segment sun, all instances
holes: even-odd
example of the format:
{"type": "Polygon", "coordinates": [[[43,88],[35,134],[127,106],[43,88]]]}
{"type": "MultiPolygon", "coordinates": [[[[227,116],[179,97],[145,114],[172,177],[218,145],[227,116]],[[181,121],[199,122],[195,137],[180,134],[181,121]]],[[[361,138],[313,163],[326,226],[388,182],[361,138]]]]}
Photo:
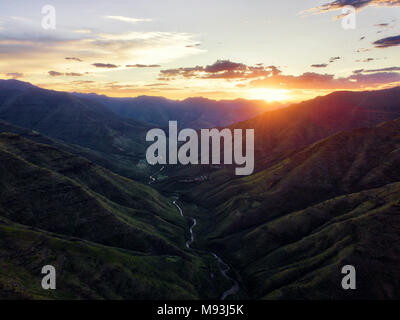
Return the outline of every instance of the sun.
{"type": "Polygon", "coordinates": [[[253,88],[255,89],[250,89],[247,91],[247,95],[248,99],[257,100],[263,100],[268,102],[277,101],[285,101],[290,100],[290,91],[285,89],[279,89],[257,88],[253,88]]]}

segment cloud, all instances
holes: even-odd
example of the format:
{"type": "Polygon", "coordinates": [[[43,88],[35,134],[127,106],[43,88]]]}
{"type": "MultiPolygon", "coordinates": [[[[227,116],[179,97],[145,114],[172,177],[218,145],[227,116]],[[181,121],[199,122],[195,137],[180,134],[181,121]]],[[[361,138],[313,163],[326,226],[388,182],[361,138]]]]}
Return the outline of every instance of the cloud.
{"type": "Polygon", "coordinates": [[[369,48],[361,48],[356,51],[358,53],[368,52],[372,50],[369,48]]]}
{"type": "Polygon", "coordinates": [[[15,72],[9,72],[11,73],[6,73],[4,74],[8,77],[12,77],[14,79],[22,78],[24,75],[23,73],[15,72]]]}
{"type": "Polygon", "coordinates": [[[24,17],[18,16],[11,16],[13,17],[9,17],[13,20],[20,22],[27,23],[28,21],[28,23],[32,21],[32,20],[29,19],[24,17]]]}
{"type": "Polygon", "coordinates": [[[185,46],[188,48],[192,48],[197,47],[201,45],[200,43],[195,43],[197,44],[189,45],[185,46]]]}
{"type": "Polygon", "coordinates": [[[63,74],[66,76],[83,76],[83,74],[82,73],[70,72],[68,73],[63,74]]]}
{"type": "Polygon", "coordinates": [[[386,84],[395,83],[400,81],[400,73],[394,72],[375,72],[377,73],[366,74],[368,75],[358,73],[347,78],[352,81],[356,80],[356,84],[357,84],[356,88],[373,87],[379,85],[386,84]]]}
{"type": "Polygon", "coordinates": [[[76,57],[67,57],[64,59],[68,60],[77,61],[77,62],[81,62],[84,61],[76,57]]]}
{"type": "Polygon", "coordinates": [[[155,64],[146,65],[144,64],[135,64],[133,65],[126,65],[127,68],[154,68],[161,67],[161,65],[155,64]]]}
{"type": "Polygon", "coordinates": [[[71,82],[72,84],[81,85],[93,84],[97,82],[90,80],[76,80],[71,82]]]}
{"type": "Polygon", "coordinates": [[[117,68],[118,66],[114,64],[106,63],[93,63],[92,65],[98,68],[117,68]]]}
{"type": "Polygon", "coordinates": [[[329,90],[352,89],[360,89],[400,82],[400,73],[394,72],[379,72],[368,74],[363,74],[361,70],[356,70],[354,74],[347,77],[337,78],[332,74],[321,74],[310,72],[304,73],[298,76],[280,74],[275,76],[269,77],[262,79],[254,80],[249,84],[254,87],[280,88],[283,89],[322,89],[329,90]]]}
{"type": "Polygon", "coordinates": [[[122,16],[103,16],[103,18],[108,19],[120,21],[128,23],[135,24],[141,22],[151,22],[152,20],[152,19],[134,18],[122,16]]]}
{"type": "Polygon", "coordinates": [[[335,0],[313,8],[303,11],[303,13],[311,13],[318,14],[327,12],[332,11],[340,10],[346,6],[352,6],[358,10],[360,10],[368,6],[400,6],[400,0],[335,0]]]}
{"type": "Polygon", "coordinates": [[[376,41],[372,44],[377,48],[386,48],[400,45],[400,35],[395,36],[389,37],[387,37],[376,41]]]}
{"type": "Polygon", "coordinates": [[[152,83],[154,84],[150,84],[144,85],[147,87],[152,87],[165,86],[169,84],[166,83],[152,83]]]}
{"type": "Polygon", "coordinates": [[[329,61],[329,63],[333,63],[334,61],[339,60],[342,58],[338,56],[334,57],[331,57],[329,61]]]}
{"type": "MultiPolygon", "coordinates": [[[[235,87],[244,88],[246,87],[255,88],[288,89],[313,90],[329,90],[352,89],[361,89],[396,83],[400,81],[400,75],[399,70],[395,67],[365,71],[364,69],[356,70],[349,77],[336,77],[334,74],[310,72],[306,72],[299,75],[291,75],[283,74],[281,70],[275,66],[264,66],[262,63],[255,66],[249,66],[242,63],[238,63],[227,60],[218,60],[215,64],[205,66],[185,67],[163,70],[160,71],[159,81],[166,81],[182,79],[195,79],[199,80],[218,79],[229,81],[236,81],[235,87]]],[[[319,69],[328,65],[328,64],[313,65],[319,69]]],[[[338,60],[339,57],[332,57],[333,61],[338,60]]]]}
{"type": "Polygon", "coordinates": [[[214,73],[230,71],[242,71],[246,70],[247,66],[241,63],[235,63],[228,60],[218,60],[218,61],[211,65],[206,66],[205,71],[205,72],[210,73],[214,73]]]}
{"type": "Polygon", "coordinates": [[[51,77],[62,76],[83,76],[83,74],[81,73],[77,73],[73,72],[63,73],[55,71],[48,71],[48,73],[51,77]]]}
{"type": "Polygon", "coordinates": [[[179,77],[182,78],[213,79],[246,79],[257,78],[274,74],[276,72],[281,72],[274,66],[265,67],[259,64],[255,66],[248,66],[242,63],[236,63],[229,60],[218,60],[213,64],[205,66],[200,66],[181,68],[162,70],[160,72],[160,76],[159,80],[165,81],[166,80],[171,80],[179,77]]]}
{"type": "MultiPolygon", "coordinates": [[[[320,64],[312,64],[311,67],[318,68],[324,68],[328,66],[328,64],[327,63],[324,63],[320,64]]],[[[341,59],[341,57],[339,56],[335,56],[337,57],[332,57],[329,59],[329,63],[332,63],[336,61],[341,59]]]]}
{"type": "Polygon", "coordinates": [[[354,70],[353,73],[368,73],[385,72],[389,72],[400,71],[400,67],[386,67],[388,68],[373,69],[369,69],[365,70],[365,69],[354,70]]]}
{"type": "Polygon", "coordinates": [[[83,34],[88,34],[92,33],[92,30],[88,29],[77,29],[73,30],[74,33],[83,34]]]}
{"type": "MultiPolygon", "coordinates": [[[[259,88],[297,90],[322,90],[367,89],[388,86],[398,85],[400,81],[400,74],[397,69],[391,69],[373,70],[370,72],[366,72],[362,69],[346,77],[338,77],[334,74],[312,72],[308,72],[298,75],[285,74],[278,68],[274,66],[265,66],[261,64],[250,66],[228,60],[219,60],[215,63],[207,66],[184,67],[160,71],[159,81],[166,81],[182,79],[195,79],[199,80],[218,79],[229,81],[235,81],[235,87],[242,88],[259,88]]],[[[333,57],[333,61],[339,60],[338,57],[333,57]]]]}
{"type": "Polygon", "coordinates": [[[64,74],[59,72],[53,71],[48,71],[48,74],[53,77],[57,76],[61,76],[64,74]]]}
{"type": "MultiPolygon", "coordinates": [[[[23,72],[32,76],[39,76],[50,70],[64,70],[67,61],[64,57],[74,58],[75,57],[83,61],[69,66],[71,72],[81,72],[81,68],[93,67],[89,63],[103,61],[118,66],[133,65],[138,61],[144,65],[159,65],[190,56],[206,52],[204,49],[186,47],[199,42],[193,34],[172,32],[133,32],[77,34],[73,32],[64,32],[50,33],[33,27],[28,30],[13,29],[7,28],[4,31],[0,30],[0,68],[2,72],[23,72]],[[61,61],[60,56],[64,58],[61,61]]],[[[106,69],[98,67],[98,73],[106,69]]],[[[79,60],[68,60],[71,62],[79,60]]]]}

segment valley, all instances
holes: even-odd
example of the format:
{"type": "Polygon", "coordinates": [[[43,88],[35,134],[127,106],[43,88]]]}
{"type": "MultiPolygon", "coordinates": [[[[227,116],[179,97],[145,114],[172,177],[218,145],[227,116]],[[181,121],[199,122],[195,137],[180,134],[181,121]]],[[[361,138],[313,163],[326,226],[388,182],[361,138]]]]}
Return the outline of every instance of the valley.
{"type": "MultiPolygon", "coordinates": [[[[245,177],[236,176],[232,165],[160,165],[152,167],[145,162],[146,132],[151,126],[143,121],[148,115],[134,119],[137,109],[128,114],[109,110],[104,104],[109,99],[49,91],[19,82],[12,81],[0,83],[0,268],[13,271],[13,277],[0,271],[0,297],[28,299],[258,299],[394,299],[400,296],[398,278],[392,276],[400,273],[400,219],[400,93],[399,88],[369,92],[339,92],[276,110],[268,111],[229,125],[231,129],[255,129],[255,173],[245,177]],[[59,272],[59,291],[43,292],[37,279],[42,264],[53,264],[59,272]],[[348,264],[356,266],[359,291],[344,291],[340,288],[341,267],[348,264]]],[[[123,105],[120,110],[130,110],[140,99],[123,105]]],[[[210,123],[213,117],[206,117],[209,127],[218,127],[218,122],[210,123]]],[[[160,104],[158,112],[166,111],[160,104]]],[[[226,112],[226,104],[219,112],[226,112]]]]}

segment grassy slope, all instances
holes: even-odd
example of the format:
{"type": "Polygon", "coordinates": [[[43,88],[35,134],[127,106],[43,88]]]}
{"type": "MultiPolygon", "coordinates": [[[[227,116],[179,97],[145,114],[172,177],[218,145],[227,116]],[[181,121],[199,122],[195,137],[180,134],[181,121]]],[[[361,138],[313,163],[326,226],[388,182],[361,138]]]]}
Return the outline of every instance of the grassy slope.
{"type": "Polygon", "coordinates": [[[249,291],[254,298],[303,298],[318,299],[341,298],[398,298],[400,285],[398,277],[393,276],[400,273],[400,248],[395,245],[400,239],[400,182],[380,188],[335,198],[273,220],[244,233],[233,235],[226,239],[214,240],[214,244],[223,252],[228,252],[232,263],[239,269],[249,291]],[[358,271],[357,276],[358,291],[354,292],[345,292],[340,286],[342,276],[340,272],[342,265],[354,265],[358,271]],[[247,248],[244,250],[229,251],[233,247],[247,248]]]}
{"type": "Polygon", "coordinates": [[[398,148],[400,140],[400,120],[395,120],[374,128],[359,129],[337,134],[310,146],[296,153],[275,165],[254,175],[225,183],[209,192],[200,187],[194,195],[199,199],[207,199],[207,203],[215,208],[221,220],[229,221],[229,223],[219,223],[219,234],[234,232],[237,228],[241,229],[253,226],[280,215],[304,208],[315,203],[340,195],[377,187],[400,180],[400,156],[398,148]]]}
{"type": "Polygon", "coordinates": [[[361,129],[340,133],[310,146],[279,163],[253,176],[231,181],[209,192],[201,188],[194,197],[202,200],[215,212],[205,219],[207,234],[203,242],[224,257],[240,272],[250,295],[256,298],[299,298],[303,297],[318,298],[336,298],[357,297],[390,298],[399,297],[399,283],[390,284],[390,273],[399,274],[400,247],[388,245],[398,243],[399,220],[400,178],[400,120],[385,123],[375,128],[361,129]],[[352,261],[361,269],[360,282],[361,288],[356,294],[345,296],[340,287],[340,266],[352,261]],[[374,278],[374,274],[380,272],[381,276],[374,278]]]}
{"type": "Polygon", "coordinates": [[[38,230],[34,231],[26,227],[11,222],[0,217],[0,299],[190,299],[205,298],[214,294],[212,284],[205,275],[206,266],[199,260],[194,257],[190,260],[177,256],[148,256],[135,254],[131,252],[76,239],[72,240],[62,236],[38,230]],[[57,290],[51,291],[46,291],[41,288],[41,268],[48,264],[53,265],[57,272],[57,290]]]}
{"type": "Polygon", "coordinates": [[[144,124],[131,119],[123,119],[112,112],[102,105],[86,99],[77,97],[69,93],[46,90],[34,87],[19,89],[10,89],[0,88],[0,119],[14,125],[36,131],[55,139],[59,139],[69,144],[74,144],[83,148],[91,149],[86,154],[97,154],[97,158],[102,158],[114,163],[113,168],[124,174],[128,174],[133,177],[143,178],[139,169],[135,171],[137,162],[144,157],[146,145],[145,134],[150,127],[144,124]]]}
{"type": "Polygon", "coordinates": [[[37,298],[133,298],[137,299],[158,298],[218,298],[222,289],[216,285],[224,281],[211,281],[210,275],[216,268],[203,259],[184,250],[187,221],[181,217],[171,202],[149,187],[119,176],[82,158],[50,146],[34,142],[15,134],[3,133],[0,137],[0,215],[1,222],[0,242],[1,270],[8,270],[0,274],[0,297],[37,298]],[[62,271],[61,288],[52,296],[39,288],[40,270],[41,263],[52,264],[62,271]]]}
{"type": "Polygon", "coordinates": [[[116,154],[106,153],[83,147],[75,144],[67,143],[61,140],[48,137],[37,132],[14,125],[13,125],[2,120],[0,120],[0,133],[4,132],[15,133],[30,140],[55,147],[58,149],[81,156],[90,160],[101,166],[119,174],[126,177],[144,182],[148,181],[148,178],[152,171],[151,167],[147,166],[138,167],[132,159],[120,154],[116,154]]]}
{"type": "Polygon", "coordinates": [[[176,253],[181,251],[176,247],[185,241],[183,237],[178,238],[185,226],[173,206],[151,189],[116,175],[86,160],[45,145],[33,143],[13,134],[1,134],[1,182],[3,190],[0,203],[2,214],[18,222],[31,225],[51,231],[84,238],[106,244],[147,252],[167,251],[176,253]]]}

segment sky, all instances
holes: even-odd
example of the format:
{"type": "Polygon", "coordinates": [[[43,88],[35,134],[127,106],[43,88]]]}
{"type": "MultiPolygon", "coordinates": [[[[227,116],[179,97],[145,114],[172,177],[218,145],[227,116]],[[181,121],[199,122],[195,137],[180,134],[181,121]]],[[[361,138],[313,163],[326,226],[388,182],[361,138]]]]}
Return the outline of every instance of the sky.
{"type": "Polygon", "coordinates": [[[76,0],[64,1],[15,0],[0,2],[0,78],[27,81],[44,88],[65,91],[103,94],[119,97],[132,97],[141,95],[162,96],[173,99],[201,96],[212,99],[259,99],[269,101],[300,101],[339,90],[366,90],[392,87],[400,84],[400,0],[204,0],[200,1],[188,0],[76,0]],[[51,5],[55,12],[47,9],[45,5],[51,5]]]}

